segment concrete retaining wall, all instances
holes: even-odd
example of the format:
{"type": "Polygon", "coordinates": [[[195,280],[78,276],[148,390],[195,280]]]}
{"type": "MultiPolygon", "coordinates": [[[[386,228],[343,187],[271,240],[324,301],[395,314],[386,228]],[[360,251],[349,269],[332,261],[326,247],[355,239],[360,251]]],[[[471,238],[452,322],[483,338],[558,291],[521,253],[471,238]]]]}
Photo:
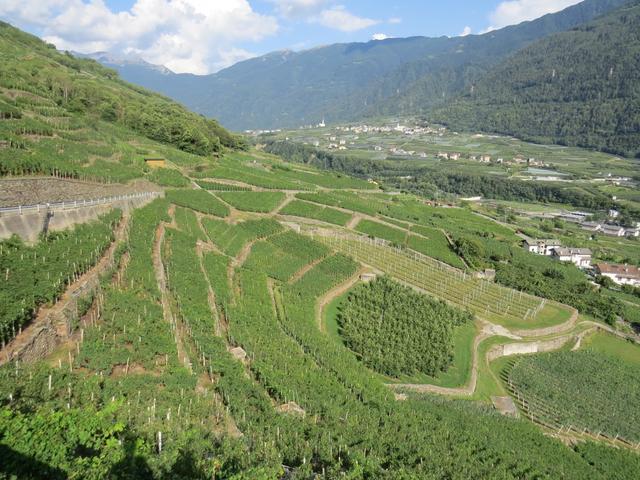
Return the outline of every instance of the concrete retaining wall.
{"type": "Polygon", "coordinates": [[[530,342],[518,343],[511,343],[502,345],[498,345],[491,348],[487,354],[487,360],[492,361],[501,357],[526,354],[540,353],[558,350],[559,349],[572,340],[576,338],[575,335],[568,335],[551,340],[530,342]]]}
{"type": "MultiPolygon", "coordinates": [[[[61,231],[82,223],[88,222],[96,219],[113,208],[119,208],[126,213],[149,203],[155,198],[151,197],[141,197],[121,200],[115,200],[106,204],[65,209],[52,211],[48,227],[49,231],[61,231]]],[[[15,234],[22,238],[25,242],[32,243],[37,241],[39,236],[44,230],[47,220],[47,214],[44,209],[40,212],[27,213],[19,215],[0,216],[0,240],[9,238],[15,234]]]]}

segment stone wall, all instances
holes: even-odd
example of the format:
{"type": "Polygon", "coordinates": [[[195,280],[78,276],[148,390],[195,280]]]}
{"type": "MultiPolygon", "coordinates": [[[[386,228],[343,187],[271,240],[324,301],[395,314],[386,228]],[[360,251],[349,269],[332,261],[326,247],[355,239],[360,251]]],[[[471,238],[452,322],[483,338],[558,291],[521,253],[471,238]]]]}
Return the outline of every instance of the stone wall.
{"type": "MultiPolygon", "coordinates": [[[[48,231],[61,231],[82,223],[96,219],[113,208],[118,208],[126,212],[145,205],[153,200],[153,197],[141,197],[114,201],[108,204],[74,208],[53,211],[51,216],[48,220],[48,231]]],[[[32,243],[38,240],[40,234],[44,231],[47,220],[47,211],[0,216],[0,240],[9,238],[15,234],[22,238],[25,242],[32,243]]]]}

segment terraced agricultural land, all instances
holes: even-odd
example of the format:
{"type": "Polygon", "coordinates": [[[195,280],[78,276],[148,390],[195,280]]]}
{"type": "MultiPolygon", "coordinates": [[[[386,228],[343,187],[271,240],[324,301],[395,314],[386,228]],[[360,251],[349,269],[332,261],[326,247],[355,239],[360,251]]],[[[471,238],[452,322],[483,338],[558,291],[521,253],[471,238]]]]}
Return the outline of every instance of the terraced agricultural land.
{"type": "Polygon", "coordinates": [[[345,226],[352,217],[352,215],[343,211],[299,200],[294,200],[285,206],[279,213],[282,215],[294,216],[313,219],[332,224],[341,226],[345,226]]]}
{"type": "Polygon", "coordinates": [[[626,441],[631,445],[640,443],[640,422],[637,409],[631,407],[640,401],[640,387],[637,382],[637,366],[621,360],[617,357],[586,349],[585,350],[548,353],[518,358],[510,368],[506,381],[514,396],[522,400],[527,414],[537,422],[572,429],[578,431],[586,429],[592,433],[626,441]]]}
{"type": "Polygon", "coordinates": [[[335,236],[315,236],[315,238],[363,263],[385,272],[401,281],[415,286],[434,296],[471,311],[479,317],[509,328],[526,330],[558,326],[571,319],[572,312],[565,307],[479,279],[422,255],[392,247],[382,241],[355,237],[335,236]]]}
{"type": "Polygon", "coordinates": [[[285,194],[281,192],[247,192],[239,191],[237,192],[219,192],[215,194],[225,202],[240,210],[245,211],[263,213],[268,213],[276,209],[285,199],[285,194]]]}

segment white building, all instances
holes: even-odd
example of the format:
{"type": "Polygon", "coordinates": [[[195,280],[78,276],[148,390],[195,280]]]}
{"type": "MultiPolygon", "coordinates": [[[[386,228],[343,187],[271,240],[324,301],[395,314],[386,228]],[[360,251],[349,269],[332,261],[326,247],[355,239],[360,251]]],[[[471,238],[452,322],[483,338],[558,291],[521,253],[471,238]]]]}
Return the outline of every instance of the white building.
{"type": "Polygon", "coordinates": [[[625,228],[621,227],[621,226],[605,224],[601,227],[600,231],[604,234],[610,236],[621,237],[625,236],[625,228]]]}
{"type": "Polygon", "coordinates": [[[540,255],[551,256],[554,249],[561,248],[561,243],[559,240],[549,239],[534,239],[526,238],[523,243],[524,248],[528,251],[540,255]]]}
{"type": "Polygon", "coordinates": [[[552,250],[552,258],[562,262],[570,262],[581,268],[589,268],[591,265],[592,253],[590,249],[582,248],[556,248],[552,250]]]}
{"type": "Polygon", "coordinates": [[[618,264],[600,263],[596,265],[596,271],[604,277],[608,277],[615,283],[619,285],[625,285],[640,286],[640,270],[637,266],[633,266],[618,264]]]}

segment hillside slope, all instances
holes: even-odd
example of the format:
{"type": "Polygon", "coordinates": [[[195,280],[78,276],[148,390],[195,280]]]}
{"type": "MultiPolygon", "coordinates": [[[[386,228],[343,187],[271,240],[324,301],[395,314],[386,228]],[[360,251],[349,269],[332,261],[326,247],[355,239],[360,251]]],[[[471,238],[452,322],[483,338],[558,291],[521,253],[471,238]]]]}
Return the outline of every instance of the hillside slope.
{"type": "Polygon", "coordinates": [[[134,178],[142,174],[143,156],[153,154],[186,159],[189,155],[206,156],[230,148],[242,147],[242,141],[227,131],[216,121],[203,118],[169,99],[120,80],[115,72],[92,60],[80,59],[56,51],[54,47],[5,23],[0,22],[0,55],[2,67],[0,71],[0,175],[57,171],[70,175],[122,179],[134,178]]]}
{"type": "Polygon", "coordinates": [[[498,132],[545,143],[556,143],[594,148],[629,156],[640,156],[640,2],[635,1],[629,6],[613,12],[589,24],[544,39],[517,53],[477,81],[473,90],[433,114],[433,119],[459,129],[498,132]]]}
{"type": "Polygon", "coordinates": [[[239,130],[257,128],[296,127],[302,124],[316,124],[323,118],[332,123],[359,119],[365,116],[379,114],[415,113],[444,101],[463,90],[469,81],[515,51],[547,35],[572,28],[623,4],[627,0],[587,0],[582,3],[539,19],[485,34],[454,38],[445,37],[433,38],[418,37],[369,42],[331,45],[300,52],[277,52],[242,62],[210,76],[168,75],[155,69],[145,69],[129,64],[106,64],[119,70],[126,79],[175,98],[199,113],[220,119],[227,127],[239,130]]]}

